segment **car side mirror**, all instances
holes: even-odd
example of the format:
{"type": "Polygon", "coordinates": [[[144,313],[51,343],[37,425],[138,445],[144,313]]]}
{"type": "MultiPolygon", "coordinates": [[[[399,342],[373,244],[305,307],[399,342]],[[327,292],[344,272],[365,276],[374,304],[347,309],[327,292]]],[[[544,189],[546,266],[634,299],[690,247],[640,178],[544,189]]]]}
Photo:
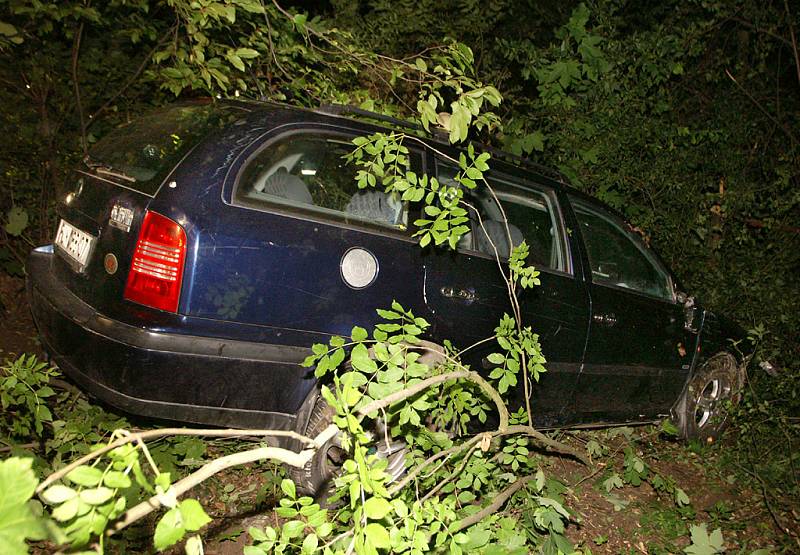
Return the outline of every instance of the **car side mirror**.
{"type": "Polygon", "coordinates": [[[684,323],[684,327],[687,331],[694,332],[698,331],[695,325],[696,308],[695,298],[683,292],[679,291],[676,294],[676,300],[683,305],[685,318],[684,323]]]}

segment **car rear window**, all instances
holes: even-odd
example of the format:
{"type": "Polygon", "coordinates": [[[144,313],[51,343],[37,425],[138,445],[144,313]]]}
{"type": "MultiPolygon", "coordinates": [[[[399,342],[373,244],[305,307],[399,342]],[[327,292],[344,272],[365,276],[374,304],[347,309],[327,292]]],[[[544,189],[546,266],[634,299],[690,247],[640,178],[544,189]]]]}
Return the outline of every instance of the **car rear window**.
{"type": "Polygon", "coordinates": [[[151,196],[155,194],[164,178],[188,151],[213,129],[218,129],[228,125],[243,115],[245,111],[235,106],[210,103],[179,104],[157,109],[115,129],[102,138],[89,152],[90,163],[105,167],[116,174],[128,177],[126,186],[151,196]]]}

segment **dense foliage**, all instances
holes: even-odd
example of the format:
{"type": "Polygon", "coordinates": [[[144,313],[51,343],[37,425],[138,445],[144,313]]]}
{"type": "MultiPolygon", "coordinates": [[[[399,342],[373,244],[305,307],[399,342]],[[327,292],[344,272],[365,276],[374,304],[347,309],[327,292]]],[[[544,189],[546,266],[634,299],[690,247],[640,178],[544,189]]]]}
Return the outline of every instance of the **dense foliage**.
{"type": "MultiPolygon", "coordinates": [[[[800,10],[784,1],[698,0],[651,3],[629,0],[601,0],[586,3],[546,1],[455,2],[450,0],[331,2],[313,8],[256,0],[112,0],[100,3],[0,0],[0,101],[4,108],[0,114],[0,264],[5,272],[20,275],[26,250],[47,238],[53,229],[53,201],[69,179],[68,168],[112,125],[177,96],[222,95],[276,100],[311,106],[332,100],[417,119],[427,127],[443,127],[452,141],[479,138],[558,169],[577,186],[621,210],[661,252],[690,291],[710,307],[734,316],[760,345],[758,359],[769,359],[783,369],[772,378],[752,367],[748,391],[721,464],[744,482],[757,484],[779,528],[797,530],[798,474],[800,387],[799,346],[800,250],[800,59],[797,42],[800,10]]],[[[52,417],[40,401],[53,395],[35,362],[22,360],[8,367],[34,381],[30,391],[4,383],[4,407],[22,407],[7,414],[13,440],[39,435],[52,417]]],[[[558,488],[531,470],[531,530],[558,542],[569,514],[560,503],[558,488]]],[[[408,503],[383,504],[378,493],[356,518],[373,547],[384,548],[389,540],[374,525],[390,517],[433,525],[423,503],[410,520],[408,503]]],[[[421,234],[421,241],[448,243],[461,215],[441,204],[431,221],[445,221],[437,234],[421,234]]],[[[646,476],[646,469],[632,450],[622,470],[604,476],[605,489],[646,476]]],[[[96,476],[90,484],[72,483],[100,493],[83,496],[85,506],[108,507],[104,519],[119,509],[101,488],[114,487],[96,476]]],[[[284,511],[328,522],[287,484],[284,511]]],[[[191,532],[202,519],[194,506],[175,504],[169,514],[191,532]]],[[[297,538],[297,530],[266,530],[256,538],[262,547],[297,538]]],[[[454,533],[440,541],[456,553],[484,531],[475,527],[470,537],[454,533]]],[[[491,541],[513,543],[515,522],[499,521],[491,541]]],[[[122,450],[106,462],[110,473],[134,464],[122,450]]],[[[685,494],[660,476],[656,483],[683,505],[685,494]]],[[[696,543],[712,546],[720,544],[714,533],[698,527],[696,543]]],[[[489,486],[483,468],[469,468],[476,490],[489,486]]],[[[509,465],[529,449],[525,439],[511,445],[509,465]]],[[[382,491],[381,476],[360,477],[373,493],[382,491]]],[[[13,499],[32,495],[26,467],[12,470],[24,474],[27,488],[13,499]]],[[[431,185],[401,182],[402,194],[431,185]]],[[[396,138],[385,139],[378,149],[396,148],[396,138]]],[[[61,490],[60,504],[80,498],[61,490]]],[[[453,503],[469,503],[456,488],[453,503]]],[[[360,401],[344,402],[342,417],[360,401]]],[[[368,183],[373,168],[364,167],[363,180],[368,183]]],[[[160,487],[143,478],[140,488],[160,487]]],[[[354,342],[367,339],[354,330],[354,342]]],[[[45,537],[44,528],[28,537],[45,537]]],[[[454,506],[446,518],[457,519],[454,506]]]]}

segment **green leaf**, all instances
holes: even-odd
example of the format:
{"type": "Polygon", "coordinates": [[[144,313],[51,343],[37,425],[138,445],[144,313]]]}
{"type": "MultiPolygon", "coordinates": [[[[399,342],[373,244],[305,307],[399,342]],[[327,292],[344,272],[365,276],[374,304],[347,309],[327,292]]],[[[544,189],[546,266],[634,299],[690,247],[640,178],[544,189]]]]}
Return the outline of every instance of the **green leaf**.
{"type": "Polygon", "coordinates": [[[69,472],[66,477],[75,484],[87,487],[92,487],[100,484],[103,478],[103,473],[98,468],[82,465],[69,472]]]}
{"type": "Polygon", "coordinates": [[[123,488],[127,488],[131,486],[131,481],[130,477],[126,474],[122,472],[118,471],[108,471],[103,480],[104,484],[108,487],[118,489],[123,488]]]}
{"type": "Polygon", "coordinates": [[[318,538],[316,534],[309,534],[305,539],[302,544],[301,549],[301,553],[306,554],[310,554],[316,551],[318,544],[318,538]]]}
{"type": "Polygon", "coordinates": [[[178,504],[178,509],[181,515],[185,529],[189,531],[197,531],[212,520],[207,514],[200,503],[195,499],[185,499],[178,504]]]}
{"type": "Polygon", "coordinates": [[[28,212],[24,208],[13,206],[7,214],[7,219],[8,221],[4,228],[7,233],[13,236],[20,236],[25,229],[27,228],[29,220],[28,212]]]}
{"type": "Polygon", "coordinates": [[[351,336],[352,340],[357,342],[366,340],[368,337],[368,333],[364,328],[357,326],[352,328],[351,336]]]}
{"type": "Polygon", "coordinates": [[[587,453],[591,456],[598,456],[602,455],[602,446],[597,441],[592,439],[587,442],[586,447],[587,453]]]}
{"type": "Polygon", "coordinates": [[[363,344],[357,344],[351,353],[351,363],[354,369],[367,373],[374,373],[377,369],[377,365],[374,360],[370,357],[367,347],[363,344]]]}
{"type": "Polygon", "coordinates": [[[493,364],[503,364],[505,361],[505,356],[499,353],[492,353],[487,356],[488,363],[489,362],[493,364]]]}
{"type": "Polygon", "coordinates": [[[662,420],[660,429],[664,433],[670,436],[677,437],[679,433],[677,426],[670,419],[662,420]]]}
{"type": "Polygon", "coordinates": [[[35,490],[37,483],[36,478],[31,468],[33,459],[12,457],[0,462],[0,553],[11,555],[22,555],[30,552],[25,539],[37,540],[46,539],[48,535],[43,520],[34,514],[28,502],[35,490]]]}
{"type": "Polygon", "coordinates": [[[245,71],[245,66],[241,58],[235,54],[229,53],[227,57],[234,67],[240,71],[245,71]]]}
{"type": "Polygon", "coordinates": [[[690,504],[690,499],[683,489],[680,488],[676,488],[675,493],[675,498],[677,506],[685,506],[690,504]]]}
{"type": "Polygon", "coordinates": [[[280,486],[285,495],[291,499],[296,499],[296,489],[295,485],[293,481],[289,479],[282,479],[280,486]]]}
{"type": "Polygon", "coordinates": [[[283,525],[281,537],[285,539],[291,539],[300,536],[305,528],[305,523],[301,521],[297,520],[287,522],[283,525]]]}
{"type": "Polygon", "coordinates": [[[610,476],[610,477],[603,481],[603,486],[607,493],[608,492],[615,488],[622,488],[624,484],[621,478],[617,472],[610,476]]]}
{"type": "Polygon", "coordinates": [[[79,494],[81,501],[90,505],[102,505],[110,499],[112,498],[114,491],[108,487],[101,487],[82,490],[79,494]]]}
{"type": "Polygon", "coordinates": [[[170,79],[183,79],[183,75],[181,71],[176,68],[172,67],[167,67],[162,70],[162,74],[166,77],[170,79]]]}
{"type": "Polygon", "coordinates": [[[0,21],[0,35],[5,35],[3,36],[9,37],[14,36],[18,34],[18,30],[12,25],[2,21],[0,21]]]}
{"type": "Polygon", "coordinates": [[[163,550],[173,545],[182,539],[185,534],[186,530],[184,526],[181,514],[177,507],[166,512],[157,524],[153,538],[155,549],[163,550]]]}
{"type": "Polygon", "coordinates": [[[376,523],[369,523],[365,529],[365,534],[368,542],[369,542],[375,547],[381,549],[387,549],[391,546],[391,542],[389,533],[383,525],[376,523]]]}
{"type": "Polygon", "coordinates": [[[392,505],[385,499],[377,497],[372,497],[365,502],[364,507],[364,511],[367,517],[374,520],[379,520],[384,518],[388,513],[392,511],[392,505]]]}
{"type": "Polygon", "coordinates": [[[293,17],[293,21],[297,28],[302,31],[305,27],[305,26],[307,19],[307,15],[305,14],[297,14],[293,17]]]}
{"type": "Polygon", "coordinates": [[[715,530],[709,536],[706,525],[707,524],[703,523],[698,525],[691,525],[690,530],[692,544],[683,549],[689,555],[715,555],[724,552],[724,543],[722,533],[719,528],[715,530]]]}
{"type": "Polygon", "coordinates": [[[50,487],[41,494],[40,498],[46,503],[54,505],[62,503],[76,496],[77,492],[73,489],[63,485],[55,485],[50,487]]]}
{"type": "Polygon", "coordinates": [[[249,59],[256,58],[260,56],[259,52],[251,48],[240,48],[236,50],[236,55],[241,58],[245,59],[249,59]]]}

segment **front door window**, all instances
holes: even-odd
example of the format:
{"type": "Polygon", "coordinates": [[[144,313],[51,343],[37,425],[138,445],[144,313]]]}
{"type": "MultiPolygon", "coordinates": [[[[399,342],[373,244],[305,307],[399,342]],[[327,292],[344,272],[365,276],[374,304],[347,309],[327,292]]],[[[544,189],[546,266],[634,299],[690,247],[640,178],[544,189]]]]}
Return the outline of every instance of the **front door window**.
{"type": "Polygon", "coordinates": [[[591,267],[593,282],[632,290],[669,301],[674,300],[672,284],[668,274],[637,237],[623,228],[623,223],[610,214],[597,208],[572,200],[591,267]]]}

